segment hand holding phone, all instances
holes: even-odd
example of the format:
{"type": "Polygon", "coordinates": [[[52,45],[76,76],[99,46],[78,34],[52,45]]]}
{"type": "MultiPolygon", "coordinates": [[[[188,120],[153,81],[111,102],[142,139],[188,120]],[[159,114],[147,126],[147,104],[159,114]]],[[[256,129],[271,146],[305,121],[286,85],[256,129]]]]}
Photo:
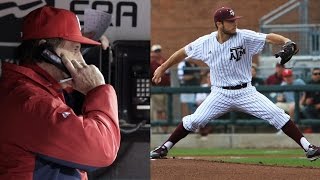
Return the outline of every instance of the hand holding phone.
{"type": "Polygon", "coordinates": [[[64,72],[70,77],[71,77],[71,74],[70,73],[63,63],[60,57],[55,53],[51,50],[50,50],[47,48],[46,48],[41,52],[41,56],[45,59],[44,60],[47,62],[54,65],[58,68],[64,72]]]}
{"type": "Polygon", "coordinates": [[[72,77],[72,87],[76,90],[84,94],[85,95],[91,90],[101,85],[105,84],[105,82],[104,78],[102,74],[96,66],[92,65],[87,65],[84,60],[78,60],[80,61],[75,60],[71,60],[67,57],[62,54],[61,56],[62,60],[66,67],[69,71],[72,77]]]}

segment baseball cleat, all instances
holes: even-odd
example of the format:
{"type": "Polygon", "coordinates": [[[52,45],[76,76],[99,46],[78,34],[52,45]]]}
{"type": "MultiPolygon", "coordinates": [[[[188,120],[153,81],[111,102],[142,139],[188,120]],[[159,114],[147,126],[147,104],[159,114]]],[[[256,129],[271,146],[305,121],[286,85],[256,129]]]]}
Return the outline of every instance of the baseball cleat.
{"type": "Polygon", "coordinates": [[[318,159],[319,157],[320,159],[320,147],[315,146],[313,145],[309,145],[309,147],[307,151],[306,150],[306,154],[307,158],[311,161],[314,161],[318,159]]]}
{"type": "Polygon", "coordinates": [[[154,149],[154,150],[150,152],[150,159],[160,159],[165,157],[166,156],[167,156],[168,151],[166,146],[162,145],[163,146],[160,146],[154,149]]]}

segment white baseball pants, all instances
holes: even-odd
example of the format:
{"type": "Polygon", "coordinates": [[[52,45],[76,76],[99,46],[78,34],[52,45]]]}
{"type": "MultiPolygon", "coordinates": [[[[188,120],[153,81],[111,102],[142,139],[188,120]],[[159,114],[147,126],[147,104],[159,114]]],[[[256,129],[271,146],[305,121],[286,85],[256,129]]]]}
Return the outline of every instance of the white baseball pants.
{"type": "Polygon", "coordinates": [[[271,101],[266,97],[257,91],[255,87],[249,84],[248,87],[236,90],[228,90],[217,87],[211,86],[211,92],[207,98],[202,103],[193,114],[185,116],[182,120],[183,120],[183,125],[186,130],[193,131],[201,127],[204,127],[210,120],[214,120],[224,114],[231,111],[239,111],[247,113],[252,115],[260,119],[268,121],[272,125],[277,129],[281,129],[289,120],[290,116],[286,114],[283,110],[278,107],[271,101]]]}

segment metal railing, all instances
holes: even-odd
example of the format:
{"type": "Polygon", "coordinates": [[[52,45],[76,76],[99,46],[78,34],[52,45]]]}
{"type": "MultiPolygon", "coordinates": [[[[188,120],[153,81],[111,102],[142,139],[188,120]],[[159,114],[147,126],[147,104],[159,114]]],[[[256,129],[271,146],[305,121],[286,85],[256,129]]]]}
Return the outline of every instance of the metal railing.
{"type": "MultiPolygon", "coordinates": [[[[297,43],[300,50],[298,56],[320,56],[320,24],[312,24],[308,22],[316,22],[314,18],[316,16],[310,16],[317,13],[313,11],[309,13],[309,8],[311,4],[308,0],[289,0],[266,14],[260,18],[259,22],[260,26],[260,32],[266,33],[277,33],[287,37],[297,43]],[[288,24],[287,17],[286,15],[294,11],[298,11],[298,17],[296,21],[292,24],[288,24]]],[[[262,54],[264,56],[272,56],[278,49],[277,47],[273,47],[271,46],[266,46],[262,54]]]]}
{"type": "MultiPolygon", "coordinates": [[[[297,56],[319,56],[320,54],[320,24],[274,24],[272,25],[261,25],[260,27],[260,31],[267,34],[270,33],[275,33],[280,34],[286,37],[287,37],[293,41],[296,42],[300,50],[297,56]]],[[[268,44],[265,48],[262,53],[262,56],[272,56],[279,48],[279,47],[268,44]]]]}
{"type": "MultiPolygon", "coordinates": [[[[153,126],[168,125],[173,125],[177,124],[173,117],[173,95],[175,94],[188,93],[209,93],[211,92],[210,88],[206,87],[190,86],[188,87],[151,87],[151,94],[167,94],[168,96],[168,100],[167,109],[168,117],[167,122],[160,122],[156,120],[155,121],[151,121],[151,125],[153,126]]],[[[294,121],[298,124],[300,124],[300,108],[299,104],[300,94],[302,92],[307,92],[305,91],[311,92],[320,91],[320,85],[287,85],[283,86],[275,85],[269,86],[257,86],[256,88],[260,93],[264,93],[281,92],[290,91],[294,92],[295,102],[294,121]]],[[[231,121],[226,121],[231,123],[235,121],[235,116],[231,114],[229,120],[231,121]]],[[[178,120],[181,121],[181,119],[178,120]]],[[[319,121],[320,123],[320,118],[319,121]]]]}

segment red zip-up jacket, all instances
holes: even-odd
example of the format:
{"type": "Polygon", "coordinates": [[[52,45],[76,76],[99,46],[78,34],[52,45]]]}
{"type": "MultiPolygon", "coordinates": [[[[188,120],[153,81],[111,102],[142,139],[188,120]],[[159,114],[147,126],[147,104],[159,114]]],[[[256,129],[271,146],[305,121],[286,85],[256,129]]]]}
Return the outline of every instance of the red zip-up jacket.
{"type": "Polygon", "coordinates": [[[83,107],[83,116],[77,116],[70,107],[66,105],[62,92],[61,86],[45,71],[36,65],[28,66],[20,66],[3,62],[2,67],[2,76],[0,79],[0,179],[28,180],[83,179],[87,179],[85,172],[101,167],[109,166],[115,160],[120,144],[120,133],[118,119],[118,111],[117,100],[115,92],[111,85],[102,85],[95,88],[87,93],[83,107]]]}

